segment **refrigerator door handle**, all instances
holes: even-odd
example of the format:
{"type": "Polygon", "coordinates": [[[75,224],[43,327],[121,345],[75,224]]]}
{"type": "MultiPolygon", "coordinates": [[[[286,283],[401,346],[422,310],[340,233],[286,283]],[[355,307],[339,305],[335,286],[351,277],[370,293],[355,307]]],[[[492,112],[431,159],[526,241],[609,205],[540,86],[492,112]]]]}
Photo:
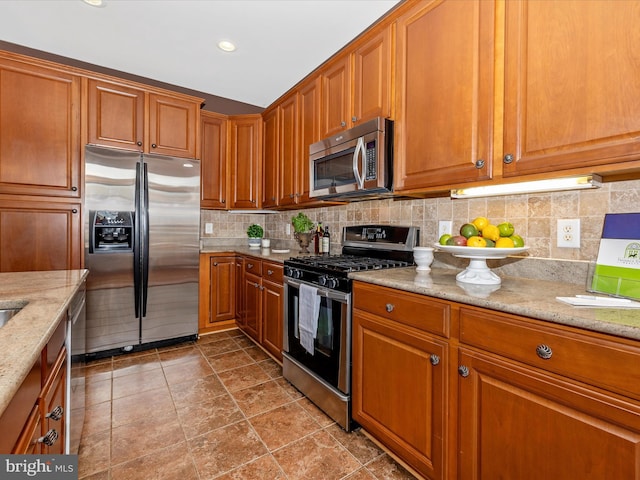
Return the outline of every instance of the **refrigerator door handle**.
{"type": "Polygon", "coordinates": [[[142,266],[142,313],[141,317],[145,317],[147,308],[148,285],[149,273],[149,217],[149,206],[148,183],[148,170],[146,161],[143,165],[143,193],[141,201],[142,207],[142,215],[143,227],[141,233],[141,238],[143,247],[143,251],[141,256],[142,266]]]}
{"type": "Polygon", "coordinates": [[[141,189],[142,167],[143,163],[140,160],[136,165],[135,198],[134,229],[133,261],[134,287],[135,318],[141,318],[141,289],[142,283],[141,274],[142,270],[141,266],[142,244],[142,240],[140,234],[142,231],[142,220],[141,189]]]}

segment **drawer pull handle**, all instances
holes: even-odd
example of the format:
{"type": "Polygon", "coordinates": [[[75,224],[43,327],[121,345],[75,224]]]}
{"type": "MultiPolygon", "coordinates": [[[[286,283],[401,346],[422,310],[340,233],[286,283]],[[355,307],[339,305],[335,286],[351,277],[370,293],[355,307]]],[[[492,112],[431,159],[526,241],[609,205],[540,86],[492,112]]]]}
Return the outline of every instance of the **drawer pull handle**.
{"type": "Polygon", "coordinates": [[[63,408],[60,406],[58,406],[55,408],[50,412],[45,415],[46,418],[49,418],[55,421],[59,421],[62,417],[64,412],[63,408]]]}
{"type": "Polygon", "coordinates": [[[434,366],[438,365],[440,362],[440,358],[439,356],[435,354],[431,354],[430,357],[430,363],[434,366]]]}
{"type": "Polygon", "coordinates": [[[55,429],[51,429],[42,437],[38,438],[37,442],[39,443],[43,443],[48,446],[53,446],[57,440],[59,436],[56,430],[55,429]]]}
{"type": "Polygon", "coordinates": [[[541,344],[536,347],[536,354],[542,359],[547,360],[551,358],[553,353],[551,348],[545,344],[541,344]]]}
{"type": "Polygon", "coordinates": [[[385,307],[386,311],[390,313],[391,312],[393,311],[395,307],[394,305],[395,304],[387,303],[385,307]]]}
{"type": "Polygon", "coordinates": [[[253,268],[254,265],[250,263],[248,263],[247,266],[248,270],[249,269],[253,268]]]}
{"type": "Polygon", "coordinates": [[[464,365],[462,365],[458,367],[458,372],[460,376],[464,378],[468,377],[470,372],[469,371],[468,367],[464,365]]]}
{"type": "Polygon", "coordinates": [[[267,272],[268,275],[273,275],[274,271],[273,273],[273,270],[268,269],[267,272]]]}

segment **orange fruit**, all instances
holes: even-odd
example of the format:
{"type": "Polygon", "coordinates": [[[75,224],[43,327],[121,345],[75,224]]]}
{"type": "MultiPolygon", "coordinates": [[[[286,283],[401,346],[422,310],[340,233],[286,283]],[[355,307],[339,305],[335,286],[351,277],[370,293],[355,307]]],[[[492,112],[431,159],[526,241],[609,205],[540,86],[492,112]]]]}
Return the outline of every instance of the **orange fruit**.
{"type": "Polygon", "coordinates": [[[467,246],[470,247],[484,247],[488,246],[486,241],[483,237],[477,236],[471,236],[471,237],[467,239],[467,246]]]}
{"type": "Polygon", "coordinates": [[[508,237],[501,237],[496,241],[495,246],[497,248],[514,248],[514,243],[512,239],[508,237]]]}
{"type": "Polygon", "coordinates": [[[498,225],[498,229],[501,237],[509,237],[514,234],[515,229],[512,223],[508,222],[503,222],[498,225]]]}
{"type": "Polygon", "coordinates": [[[480,216],[482,217],[476,217],[471,223],[475,225],[477,229],[481,232],[485,226],[486,227],[489,223],[489,220],[485,217],[480,216]]]}
{"type": "Polygon", "coordinates": [[[486,226],[485,226],[482,231],[482,236],[491,240],[496,241],[500,238],[500,233],[499,228],[494,225],[490,224],[486,226]]]}

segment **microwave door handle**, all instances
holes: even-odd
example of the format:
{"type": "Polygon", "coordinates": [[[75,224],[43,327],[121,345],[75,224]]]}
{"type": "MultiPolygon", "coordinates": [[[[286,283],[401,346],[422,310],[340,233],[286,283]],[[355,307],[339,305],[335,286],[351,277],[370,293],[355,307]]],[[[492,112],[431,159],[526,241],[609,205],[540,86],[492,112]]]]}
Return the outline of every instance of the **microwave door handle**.
{"type": "Polygon", "coordinates": [[[363,137],[358,137],[357,144],[353,156],[353,173],[358,185],[361,190],[364,188],[364,176],[361,175],[359,169],[358,160],[361,152],[364,165],[365,149],[364,141],[363,137]]]}

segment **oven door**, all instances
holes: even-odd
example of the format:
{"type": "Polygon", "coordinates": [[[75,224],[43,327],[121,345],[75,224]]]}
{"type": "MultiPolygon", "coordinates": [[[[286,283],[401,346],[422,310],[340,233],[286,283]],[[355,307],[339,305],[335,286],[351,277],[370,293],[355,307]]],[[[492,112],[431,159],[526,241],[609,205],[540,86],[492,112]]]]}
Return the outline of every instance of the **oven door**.
{"type": "Polygon", "coordinates": [[[351,332],[351,294],[329,289],[325,289],[309,283],[285,277],[284,351],[299,363],[334,387],[345,394],[350,394],[351,332]],[[301,282],[317,288],[317,293],[320,298],[320,306],[317,332],[314,342],[314,351],[312,355],[301,345],[299,331],[299,291],[301,282]]]}

